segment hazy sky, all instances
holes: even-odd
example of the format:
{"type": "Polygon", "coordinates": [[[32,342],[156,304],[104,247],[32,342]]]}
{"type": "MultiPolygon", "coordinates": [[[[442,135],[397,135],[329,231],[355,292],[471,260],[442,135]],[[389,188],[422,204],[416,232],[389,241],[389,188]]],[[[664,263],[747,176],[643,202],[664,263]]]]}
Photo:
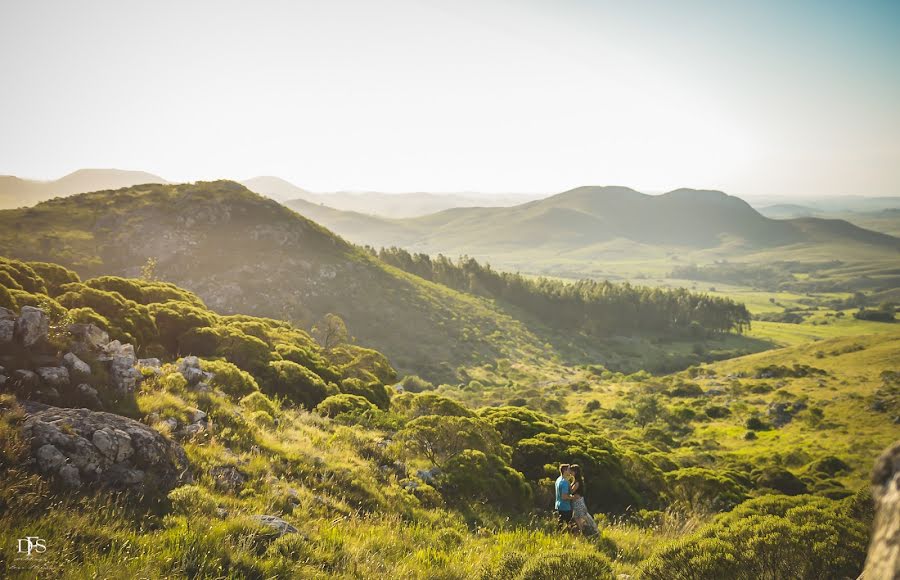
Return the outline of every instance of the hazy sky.
{"type": "Polygon", "coordinates": [[[0,0],[0,173],[52,179],[83,166],[148,170],[173,181],[277,174],[307,189],[555,192],[582,184],[618,184],[656,191],[684,186],[722,189],[735,194],[900,194],[900,1],[671,1],[461,0],[181,1],[0,0]]]}

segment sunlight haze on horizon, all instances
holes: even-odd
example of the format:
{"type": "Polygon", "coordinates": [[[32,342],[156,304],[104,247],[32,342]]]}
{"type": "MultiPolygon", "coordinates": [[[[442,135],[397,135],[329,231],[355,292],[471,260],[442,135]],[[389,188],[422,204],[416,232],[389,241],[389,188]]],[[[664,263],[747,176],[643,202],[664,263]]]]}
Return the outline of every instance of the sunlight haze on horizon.
{"type": "Polygon", "coordinates": [[[900,2],[719,2],[463,1],[196,2],[6,2],[0,6],[0,174],[51,180],[84,166],[144,170],[171,180],[240,179],[273,174],[308,190],[555,192],[582,185],[624,185],[648,192],[687,187],[719,189],[738,196],[900,195],[900,2]]]}

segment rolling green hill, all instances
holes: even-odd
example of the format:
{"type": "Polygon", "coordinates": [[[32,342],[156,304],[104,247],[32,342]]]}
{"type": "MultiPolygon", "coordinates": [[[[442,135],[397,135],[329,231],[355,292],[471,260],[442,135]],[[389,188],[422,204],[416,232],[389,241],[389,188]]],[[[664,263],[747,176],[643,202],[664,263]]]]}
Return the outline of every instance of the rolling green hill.
{"type": "Polygon", "coordinates": [[[512,207],[486,208],[458,208],[412,219],[387,219],[344,212],[300,202],[286,202],[292,207],[355,242],[378,246],[394,245],[429,254],[470,255],[504,269],[568,277],[631,278],[662,275],[678,264],[691,263],[707,264],[723,260],[768,262],[773,259],[811,261],[826,259],[859,263],[896,261],[900,255],[900,240],[892,236],[866,230],[842,220],[807,218],[780,220],[767,218],[740,199],[720,192],[681,189],[657,196],[643,194],[624,187],[582,187],[547,198],[512,207]]]}
{"type": "MultiPolygon", "coordinates": [[[[626,353],[605,339],[551,328],[521,310],[425,280],[392,267],[274,201],[262,197],[231,181],[207,183],[141,186],[123,190],[88,193],[46,202],[34,207],[0,212],[0,254],[27,260],[54,260],[87,276],[104,274],[138,276],[149,263],[152,275],[195,291],[210,307],[224,313],[240,312],[289,320],[307,329],[330,311],[344,317],[351,333],[365,344],[377,345],[402,372],[416,372],[434,381],[457,381],[457,370],[505,358],[530,361],[551,367],[567,362],[601,362],[624,370],[646,368],[654,358],[665,362],[665,368],[697,361],[680,355],[691,346],[634,337],[644,348],[629,347],[626,353]]],[[[741,353],[769,347],[766,342],[739,338],[730,347],[741,353]]]]}

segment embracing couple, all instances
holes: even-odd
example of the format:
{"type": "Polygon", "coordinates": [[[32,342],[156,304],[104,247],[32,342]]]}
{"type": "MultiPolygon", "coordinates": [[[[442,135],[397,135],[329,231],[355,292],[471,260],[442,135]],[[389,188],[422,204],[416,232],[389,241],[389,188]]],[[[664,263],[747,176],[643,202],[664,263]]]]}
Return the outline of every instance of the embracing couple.
{"type": "Polygon", "coordinates": [[[567,529],[571,530],[573,521],[582,534],[592,536],[599,533],[598,527],[587,509],[584,498],[585,486],[582,471],[579,465],[560,464],[559,470],[560,474],[555,483],[556,502],[555,507],[560,523],[567,529]]]}

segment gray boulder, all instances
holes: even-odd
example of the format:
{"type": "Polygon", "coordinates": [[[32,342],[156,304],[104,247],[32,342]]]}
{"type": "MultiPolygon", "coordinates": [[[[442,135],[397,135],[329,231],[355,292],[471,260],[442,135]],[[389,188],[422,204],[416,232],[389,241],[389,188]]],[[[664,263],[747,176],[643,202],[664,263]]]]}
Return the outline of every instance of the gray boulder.
{"type": "Polygon", "coordinates": [[[56,408],[25,402],[24,406],[28,414],[23,426],[23,432],[30,443],[36,465],[42,473],[64,485],[75,487],[93,487],[135,491],[149,495],[164,494],[187,479],[187,458],[181,446],[141,423],[118,415],[81,409],[56,408]]]}
{"type": "Polygon", "coordinates": [[[120,343],[117,339],[102,347],[103,353],[97,359],[107,364],[110,380],[115,388],[122,393],[130,393],[134,391],[138,383],[142,379],[142,375],[135,367],[137,362],[133,345],[120,343]]]}
{"type": "Polygon", "coordinates": [[[85,407],[96,410],[102,409],[103,406],[97,390],[88,384],[79,384],[76,389],[76,394],[79,400],[85,407]]]}
{"type": "Polygon", "coordinates": [[[241,490],[247,479],[247,476],[235,466],[228,465],[214,466],[208,471],[213,480],[215,488],[219,491],[231,493],[235,493],[241,490]]]}
{"type": "Polygon", "coordinates": [[[35,372],[24,369],[13,370],[12,377],[13,382],[21,389],[26,390],[37,388],[40,384],[40,378],[35,372]]]}
{"type": "Polygon", "coordinates": [[[145,358],[143,359],[138,359],[137,364],[138,367],[142,367],[158,369],[161,368],[161,361],[157,358],[145,358]]]}
{"type": "Polygon", "coordinates": [[[71,376],[86,376],[91,374],[91,367],[72,352],[70,352],[63,356],[63,363],[68,370],[71,376]]]}
{"type": "Polygon", "coordinates": [[[0,307],[0,345],[12,342],[14,336],[15,322],[16,318],[14,313],[10,310],[6,308],[0,307]]]}
{"type": "Polygon", "coordinates": [[[107,332],[101,329],[92,323],[77,323],[69,326],[67,330],[80,350],[98,350],[109,343],[109,337],[107,332]]]}
{"type": "Polygon", "coordinates": [[[70,378],[67,368],[63,367],[40,367],[36,369],[36,373],[44,384],[49,387],[57,388],[68,386],[70,378]]]}
{"type": "Polygon", "coordinates": [[[199,358],[195,356],[186,356],[178,362],[178,369],[190,386],[194,386],[202,382],[212,378],[213,374],[202,370],[199,358]]]}
{"type": "Polygon", "coordinates": [[[32,306],[23,306],[16,321],[14,331],[15,337],[22,346],[30,347],[41,341],[46,340],[49,330],[49,320],[45,313],[40,309],[32,306]]]}

